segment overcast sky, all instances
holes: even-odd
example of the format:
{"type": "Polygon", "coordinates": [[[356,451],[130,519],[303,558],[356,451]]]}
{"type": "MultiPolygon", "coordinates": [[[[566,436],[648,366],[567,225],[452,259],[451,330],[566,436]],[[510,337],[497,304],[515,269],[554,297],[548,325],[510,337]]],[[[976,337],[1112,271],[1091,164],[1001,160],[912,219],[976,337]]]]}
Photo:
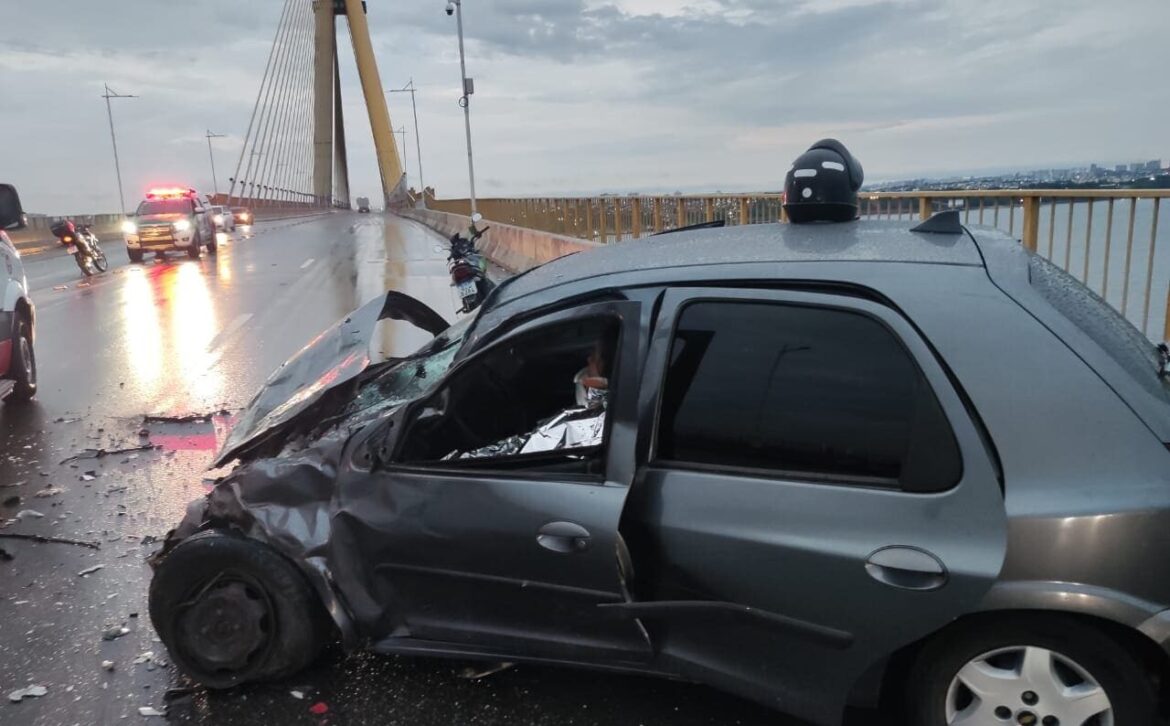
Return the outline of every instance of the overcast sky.
{"type": "MultiPolygon", "coordinates": [[[[838,136],[863,160],[869,181],[924,175],[1170,158],[1170,87],[1165,78],[1170,37],[1170,0],[533,0],[463,0],[469,72],[476,80],[472,119],[480,196],[646,191],[763,190],[779,188],[790,160],[818,137],[838,136]]],[[[0,1],[0,180],[17,184],[29,211],[56,213],[114,211],[117,197],[102,83],[142,98],[117,101],[114,109],[128,199],[153,182],[174,181],[212,190],[205,130],[230,135],[215,142],[221,187],[236,162],[282,5],[281,0],[40,0],[0,1]]],[[[369,0],[369,20],[385,87],[402,86],[412,75],[417,85],[426,182],[442,196],[466,196],[467,177],[454,20],[443,12],[444,0],[369,0]]],[[[353,195],[380,197],[371,137],[346,33],[341,21],[343,87],[353,195]]],[[[407,160],[413,184],[418,180],[408,95],[391,95],[393,124],[409,128],[407,160]]]]}

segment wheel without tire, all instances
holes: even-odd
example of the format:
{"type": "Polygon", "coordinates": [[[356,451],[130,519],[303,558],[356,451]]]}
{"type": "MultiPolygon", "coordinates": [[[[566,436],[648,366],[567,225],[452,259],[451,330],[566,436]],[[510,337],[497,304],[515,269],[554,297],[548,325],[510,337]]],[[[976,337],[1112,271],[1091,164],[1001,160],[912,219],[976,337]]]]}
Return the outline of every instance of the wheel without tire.
{"type": "Polygon", "coordinates": [[[908,709],[910,726],[962,726],[1025,724],[1037,726],[1155,726],[1158,703],[1147,670],[1135,655],[1104,632],[1078,620],[1055,615],[1012,618],[935,639],[924,648],[909,673],[908,709]]]}
{"type": "Polygon", "coordinates": [[[29,324],[23,317],[18,323],[17,333],[13,340],[13,349],[11,357],[9,378],[15,382],[15,388],[9,397],[9,401],[20,402],[27,401],[36,395],[37,387],[36,361],[29,324]]]}
{"type": "Polygon", "coordinates": [[[300,571],[276,551],[257,541],[209,530],[179,543],[157,566],[149,590],[150,613],[155,629],[176,663],[187,675],[211,688],[227,688],[250,681],[281,679],[302,669],[315,659],[329,638],[330,624],[318,597],[300,571]]]}

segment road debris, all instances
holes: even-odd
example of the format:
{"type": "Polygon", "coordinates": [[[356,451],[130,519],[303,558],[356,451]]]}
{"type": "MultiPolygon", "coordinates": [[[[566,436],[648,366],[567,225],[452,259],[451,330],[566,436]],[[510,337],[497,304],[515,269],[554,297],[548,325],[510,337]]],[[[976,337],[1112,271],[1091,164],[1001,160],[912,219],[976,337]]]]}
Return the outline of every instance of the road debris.
{"type": "Polygon", "coordinates": [[[21,497],[18,495],[11,495],[3,500],[3,506],[10,508],[13,508],[17,506],[21,503],[21,497]]]}
{"type": "Polygon", "coordinates": [[[162,415],[145,415],[143,419],[143,424],[158,423],[180,424],[189,423],[210,423],[214,415],[226,415],[226,410],[214,413],[195,414],[185,415],[168,416],[162,415]]]}
{"type": "Polygon", "coordinates": [[[290,695],[294,698],[298,700],[304,700],[305,694],[301,691],[295,690],[290,691],[290,695]]]}
{"type": "Polygon", "coordinates": [[[14,691],[8,694],[9,700],[14,703],[20,703],[24,698],[31,697],[40,697],[47,694],[47,687],[39,685],[30,685],[28,687],[14,691]]]}
{"type": "Polygon", "coordinates": [[[128,454],[138,452],[151,451],[158,448],[152,445],[139,446],[115,449],[109,449],[101,448],[97,449],[87,448],[81,453],[62,460],[59,464],[63,465],[75,461],[86,459],[100,459],[109,456],[123,454],[128,454]]]}
{"type": "Polygon", "coordinates": [[[459,674],[460,678],[468,680],[476,680],[484,678],[509,669],[514,667],[515,663],[511,662],[502,662],[483,667],[467,667],[461,670],[459,674]]]}
{"type": "Polygon", "coordinates": [[[67,490],[51,485],[34,493],[34,497],[39,498],[49,498],[58,496],[66,492],[67,490]]]}
{"type": "Polygon", "coordinates": [[[131,663],[136,665],[146,663],[150,661],[155,657],[153,651],[146,651],[134,659],[131,663]]]}
{"type": "Polygon", "coordinates": [[[111,672],[115,670],[115,662],[108,660],[104,660],[101,664],[102,668],[107,671],[111,671],[111,672]]]}
{"type": "Polygon", "coordinates": [[[119,625],[107,627],[102,636],[102,640],[111,641],[124,636],[130,633],[130,629],[119,625]]]}
{"type": "Polygon", "coordinates": [[[26,540],[44,544],[45,543],[64,544],[84,547],[96,550],[100,550],[100,543],[88,541],[75,540],[66,538],[50,537],[32,534],[14,533],[0,533],[0,538],[26,540]]]}
{"type": "Polygon", "coordinates": [[[95,480],[97,477],[96,471],[88,471],[83,473],[80,477],[81,481],[89,482],[95,480]]]}
{"type": "Polygon", "coordinates": [[[0,488],[13,488],[21,486],[27,483],[27,481],[23,480],[15,482],[7,483],[0,483],[0,488]]]}
{"type": "Polygon", "coordinates": [[[15,558],[12,554],[2,547],[0,547],[0,561],[11,561],[15,558]]]}
{"type": "Polygon", "coordinates": [[[42,518],[46,515],[38,511],[29,509],[31,510],[20,510],[14,518],[18,521],[22,521],[26,519],[37,519],[42,518]]]}
{"type": "Polygon", "coordinates": [[[165,714],[152,707],[140,707],[138,710],[140,715],[146,717],[161,717],[165,715],[165,714]]]}
{"type": "Polygon", "coordinates": [[[105,565],[99,564],[82,570],[77,573],[79,577],[84,577],[88,575],[92,574],[100,570],[104,569],[105,565]]]}

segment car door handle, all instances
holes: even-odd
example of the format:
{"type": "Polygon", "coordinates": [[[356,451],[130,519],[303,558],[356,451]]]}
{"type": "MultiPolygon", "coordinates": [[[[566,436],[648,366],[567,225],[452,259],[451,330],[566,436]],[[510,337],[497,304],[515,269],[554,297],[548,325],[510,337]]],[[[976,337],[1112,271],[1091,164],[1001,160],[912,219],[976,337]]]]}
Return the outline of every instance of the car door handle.
{"type": "Polygon", "coordinates": [[[886,585],[900,589],[920,591],[929,591],[941,589],[948,581],[948,572],[944,565],[936,556],[922,549],[906,546],[891,546],[877,550],[867,558],[865,568],[871,578],[886,585]]]}
{"type": "Polygon", "coordinates": [[[558,521],[545,524],[539,531],[536,538],[539,545],[549,550],[560,553],[566,553],[581,552],[589,548],[591,536],[588,530],[581,526],[571,522],[558,521]]]}

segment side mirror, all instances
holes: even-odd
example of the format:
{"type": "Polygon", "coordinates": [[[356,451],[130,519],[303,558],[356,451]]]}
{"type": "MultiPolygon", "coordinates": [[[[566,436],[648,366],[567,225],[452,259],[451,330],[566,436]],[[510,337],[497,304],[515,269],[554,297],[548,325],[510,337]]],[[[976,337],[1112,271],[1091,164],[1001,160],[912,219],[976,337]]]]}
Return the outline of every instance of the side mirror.
{"type": "Polygon", "coordinates": [[[0,230],[11,230],[24,228],[27,223],[27,218],[22,208],[18,193],[12,185],[0,184],[0,230]]]}

